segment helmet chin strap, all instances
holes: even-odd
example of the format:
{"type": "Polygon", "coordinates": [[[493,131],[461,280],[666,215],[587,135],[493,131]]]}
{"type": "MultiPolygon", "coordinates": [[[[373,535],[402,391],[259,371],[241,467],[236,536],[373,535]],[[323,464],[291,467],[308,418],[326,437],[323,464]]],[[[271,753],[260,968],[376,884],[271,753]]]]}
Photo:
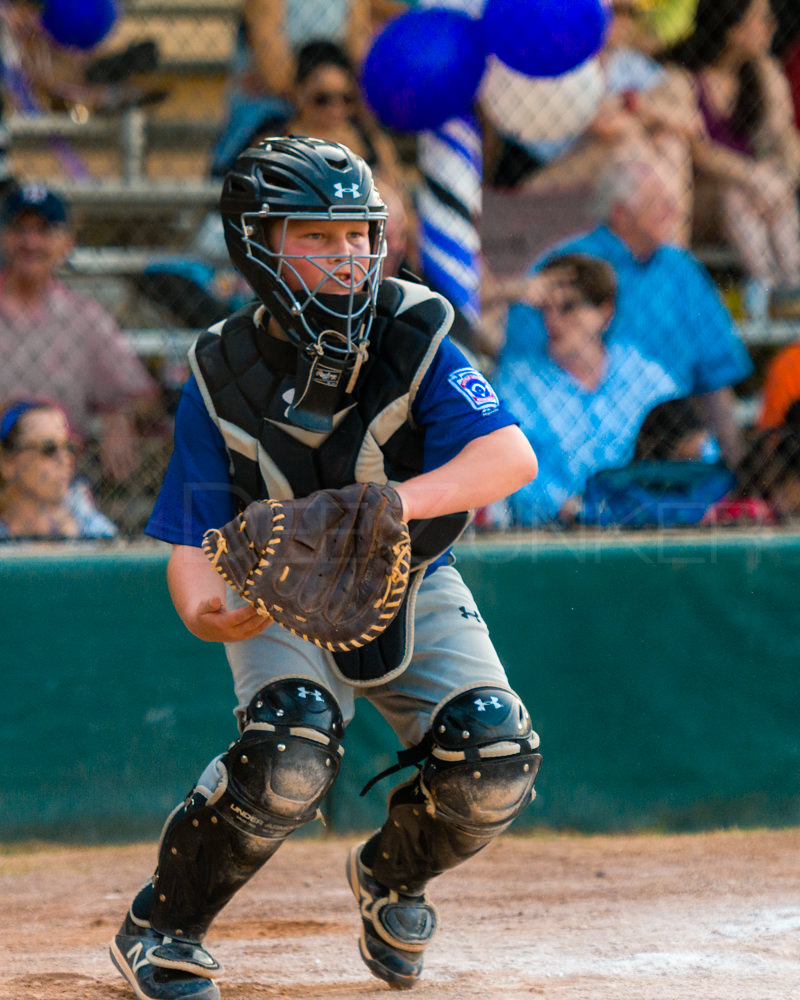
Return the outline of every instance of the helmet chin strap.
{"type": "Polygon", "coordinates": [[[358,347],[356,356],[352,371],[347,386],[345,390],[346,394],[350,394],[354,389],[362,366],[368,356],[368,351],[369,341],[362,341],[358,347]]]}

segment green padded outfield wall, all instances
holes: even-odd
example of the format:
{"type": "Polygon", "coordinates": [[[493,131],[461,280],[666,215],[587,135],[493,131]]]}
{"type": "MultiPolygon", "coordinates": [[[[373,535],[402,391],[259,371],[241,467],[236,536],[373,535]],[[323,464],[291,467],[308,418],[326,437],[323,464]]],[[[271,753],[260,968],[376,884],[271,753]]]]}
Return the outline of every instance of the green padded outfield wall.
{"type": "MultiPolygon", "coordinates": [[[[536,800],[514,828],[539,825],[589,831],[649,828],[684,830],[729,826],[800,824],[800,537],[780,534],[653,537],[630,535],[613,539],[595,536],[461,543],[457,565],[472,587],[515,687],[530,708],[545,754],[536,800]]],[[[0,708],[0,842],[27,838],[98,841],[155,838],[168,811],[188,792],[204,765],[236,736],[228,669],[222,648],[200,642],[183,629],[170,603],[165,582],[166,552],[160,548],[92,547],[41,550],[9,547],[0,554],[3,690],[0,708]]],[[[326,805],[327,828],[339,832],[366,829],[380,822],[390,777],[361,798],[357,793],[368,778],[393,762],[396,745],[390,729],[364,700],[347,734],[343,771],[326,805]]]]}

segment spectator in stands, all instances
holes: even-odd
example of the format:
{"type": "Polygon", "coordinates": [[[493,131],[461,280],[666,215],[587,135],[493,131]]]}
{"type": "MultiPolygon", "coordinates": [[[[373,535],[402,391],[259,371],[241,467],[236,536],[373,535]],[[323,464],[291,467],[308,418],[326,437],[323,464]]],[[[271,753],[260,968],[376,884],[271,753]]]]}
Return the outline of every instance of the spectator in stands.
{"type": "Polygon", "coordinates": [[[611,159],[649,159],[662,174],[678,209],[673,239],[683,245],[689,245],[691,233],[693,193],[691,146],[692,133],[697,127],[696,117],[681,90],[683,83],[672,80],[662,66],[638,48],[638,19],[641,2],[620,0],[613,4],[613,14],[607,39],[598,57],[605,75],[605,95],[593,119],[581,135],[560,140],[528,144],[525,150],[508,141],[504,145],[504,153],[495,171],[492,183],[499,187],[513,187],[521,192],[540,194],[577,187],[590,187],[611,159]]]}
{"type": "Polygon", "coordinates": [[[580,515],[581,524],[609,528],[676,527],[698,524],[711,505],[727,495],[736,484],[736,475],[716,458],[702,415],[692,398],[673,398],[658,404],[646,415],[637,435],[632,462],[613,468],[601,470],[588,477],[583,494],[580,515]]]}
{"type": "Polygon", "coordinates": [[[42,399],[23,399],[7,405],[0,410],[0,540],[20,538],[111,538],[117,534],[116,526],[97,509],[87,484],[75,478],[75,441],[64,410],[56,404],[42,399]]]}
{"type": "MultiPolygon", "coordinates": [[[[752,373],[752,363],[745,347],[737,335],[730,314],[704,268],[690,252],[667,242],[674,226],[675,208],[658,174],[648,162],[624,161],[610,165],[598,181],[594,210],[601,223],[591,231],[566,240],[542,257],[581,252],[607,260],[616,270],[619,287],[616,319],[608,333],[608,343],[623,338],[666,369],[679,387],[679,395],[696,396],[706,422],[715,437],[726,463],[732,466],[742,457],[742,436],[735,416],[733,386],[752,373]]],[[[539,312],[528,303],[518,302],[510,306],[501,361],[507,356],[518,359],[542,357],[547,335],[539,312]]]]}
{"type": "Polygon", "coordinates": [[[95,46],[84,48],[58,43],[42,25],[43,4],[34,0],[5,0],[0,6],[0,58],[4,96],[11,108],[26,113],[68,110],[81,114],[89,112],[116,113],[131,107],[154,103],[165,98],[168,92],[150,77],[159,63],[158,45],[152,40],[138,40],[119,50],[105,38],[95,46]]]}
{"type": "Polygon", "coordinates": [[[767,368],[762,389],[761,405],[758,420],[758,428],[763,431],[779,426],[786,421],[792,408],[800,399],[800,342],[790,344],[780,350],[772,359],[767,368]]]}
{"type": "Polygon", "coordinates": [[[729,495],[711,507],[704,518],[702,523],[720,525],[748,524],[772,525],[800,515],[800,435],[796,426],[787,423],[763,433],[754,441],[737,469],[737,486],[729,495]]]}
{"type": "Polygon", "coordinates": [[[800,170],[800,135],[794,123],[794,110],[789,84],[779,61],[769,53],[776,25],[768,0],[698,0],[693,34],[665,56],[673,80],[681,80],[699,125],[692,143],[692,156],[697,176],[695,206],[695,234],[698,239],[721,237],[734,249],[746,274],[745,306],[752,317],[800,315],[800,222],[796,194],[800,170]]]}
{"type": "Polygon", "coordinates": [[[773,41],[773,53],[779,58],[788,82],[793,103],[795,125],[800,129],[800,6],[796,0],[784,0],[784,2],[776,6],[774,12],[779,23],[773,41]]]}
{"type": "Polygon", "coordinates": [[[72,426],[85,440],[97,436],[104,473],[113,480],[122,480],[131,475],[137,464],[136,416],[152,415],[158,404],[158,387],[121,332],[115,320],[93,300],[69,291],[55,276],[56,269],[65,262],[73,246],[73,235],[69,224],[66,204],[57,194],[39,185],[28,185],[11,192],[3,204],[0,234],[2,257],[0,283],[0,399],[20,394],[55,399],[64,406],[72,426]]]}
{"type": "Polygon", "coordinates": [[[570,524],[579,512],[581,494],[588,476],[602,469],[626,464],[632,459],[637,433],[645,415],[655,404],[679,394],[678,385],[662,366],[641,354],[637,347],[619,338],[607,344],[604,337],[614,318],[616,283],[613,267],[601,259],[580,254],[567,254],[551,258],[543,267],[543,274],[574,273],[572,282],[555,281],[546,291],[538,309],[547,337],[543,355],[537,357],[525,352],[518,357],[513,350],[504,353],[494,378],[495,385],[517,415],[521,427],[540,459],[540,471],[536,482],[523,488],[509,499],[513,524],[528,525],[557,521],[570,524]]]}
{"type": "Polygon", "coordinates": [[[375,176],[375,181],[387,210],[388,216],[385,232],[386,250],[383,272],[385,276],[398,277],[408,277],[408,271],[418,273],[419,269],[415,235],[413,214],[409,209],[408,202],[403,193],[387,182],[375,176]]]}
{"type": "Polygon", "coordinates": [[[328,0],[243,0],[231,71],[227,120],[212,156],[211,174],[223,177],[238,154],[263,130],[265,123],[280,118],[285,119],[292,114],[292,90],[297,70],[294,52],[311,40],[333,41],[341,46],[354,66],[360,66],[376,24],[394,10],[402,10],[404,5],[388,0],[345,0],[333,3],[328,0]]]}
{"type": "Polygon", "coordinates": [[[297,52],[295,81],[292,93],[294,112],[276,131],[268,123],[266,131],[271,134],[306,135],[344,144],[364,159],[378,179],[383,179],[398,191],[402,189],[399,159],[392,140],[374,120],[364,105],[354,63],[339,44],[329,41],[313,41],[302,46],[297,52]]]}
{"type": "Polygon", "coordinates": [[[634,461],[702,461],[709,455],[709,435],[699,408],[692,398],[679,398],[666,401],[653,408],[642,423],[636,442],[634,461]]]}
{"type": "Polygon", "coordinates": [[[642,13],[640,27],[640,39],[644,49],[656,55],[682,41],[692,33],[698,0],[651,0],[651,2],[641,3],[642,13]]]}
{"type": "Polygon", "coordinates": [[[0,183],[0,200],[15,186],[11,156],[11,138],[6,122],[12,103],[9,99],[9,78],[12,67],[8,64],[13,60],[13,23],[17,15],[15,4],[2,4],[0,8],[0,183]]]}

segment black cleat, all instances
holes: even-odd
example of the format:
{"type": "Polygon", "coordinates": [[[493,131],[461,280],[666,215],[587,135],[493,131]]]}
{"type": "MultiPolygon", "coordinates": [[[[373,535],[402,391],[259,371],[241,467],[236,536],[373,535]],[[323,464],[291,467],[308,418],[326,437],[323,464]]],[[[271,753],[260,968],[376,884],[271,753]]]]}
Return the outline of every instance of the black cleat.
{"type": "Polygon", "coordinates": [[[110,945],[110,955],[114,964],[133,989],[139,1000],[220,1000],[220,991],[210,978],[221,975],[223,969],[200,944],[168,937],[153,929],[145,914],[149,914],[153,887],[149,882],[137,895],[119,931],[110,945]]]}
{"type": "Polygon", "coordinates": [[[347,875],[351,889],[359,904],[362,920],[362,929],[359,942],[361,957],[373,975],[395,988],[406,989],[413,987],[421,976],[424,950],[433,938],[437,927],[437,914],[435,908],[425,900],[424,895],[412,896],[385,887],[376,881],[371,871],[361,861],[362,844],[351,849],[347,863],[347,875]]]}

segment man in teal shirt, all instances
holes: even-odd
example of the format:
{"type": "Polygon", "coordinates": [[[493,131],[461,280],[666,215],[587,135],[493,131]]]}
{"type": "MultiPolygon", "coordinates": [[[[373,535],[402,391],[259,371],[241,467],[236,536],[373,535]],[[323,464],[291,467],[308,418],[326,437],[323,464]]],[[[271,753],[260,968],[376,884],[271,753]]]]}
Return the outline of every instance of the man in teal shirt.
{"type": "MultiPolygon", "coordinates": [[[[706,270],[690,252],[668,242],[675,225],[675,209],[655,169],[647,163],[631,161],[611,165],[597,183],[596,208],[601,224],[591,231],[566,240],[546,253],[529,273],[537,273],[545,259],[566,253],[580,253],[602,258],[615,268],[618,284],[616,316],[606,338],[609,345],[618,340],[633,344],[643,355],[660,364],[674,379],[681,395],[696,395],[727,464],[734,465],[742,453],[741,433],[735,418],[732,387],[752,372],[752,363],[746,348],[735,331],[733,320],[706,270]]],[[[510,307],[501,365],[544,354],[546,333],[540,312],[533,305],[519,302],[510,307]]]]}

